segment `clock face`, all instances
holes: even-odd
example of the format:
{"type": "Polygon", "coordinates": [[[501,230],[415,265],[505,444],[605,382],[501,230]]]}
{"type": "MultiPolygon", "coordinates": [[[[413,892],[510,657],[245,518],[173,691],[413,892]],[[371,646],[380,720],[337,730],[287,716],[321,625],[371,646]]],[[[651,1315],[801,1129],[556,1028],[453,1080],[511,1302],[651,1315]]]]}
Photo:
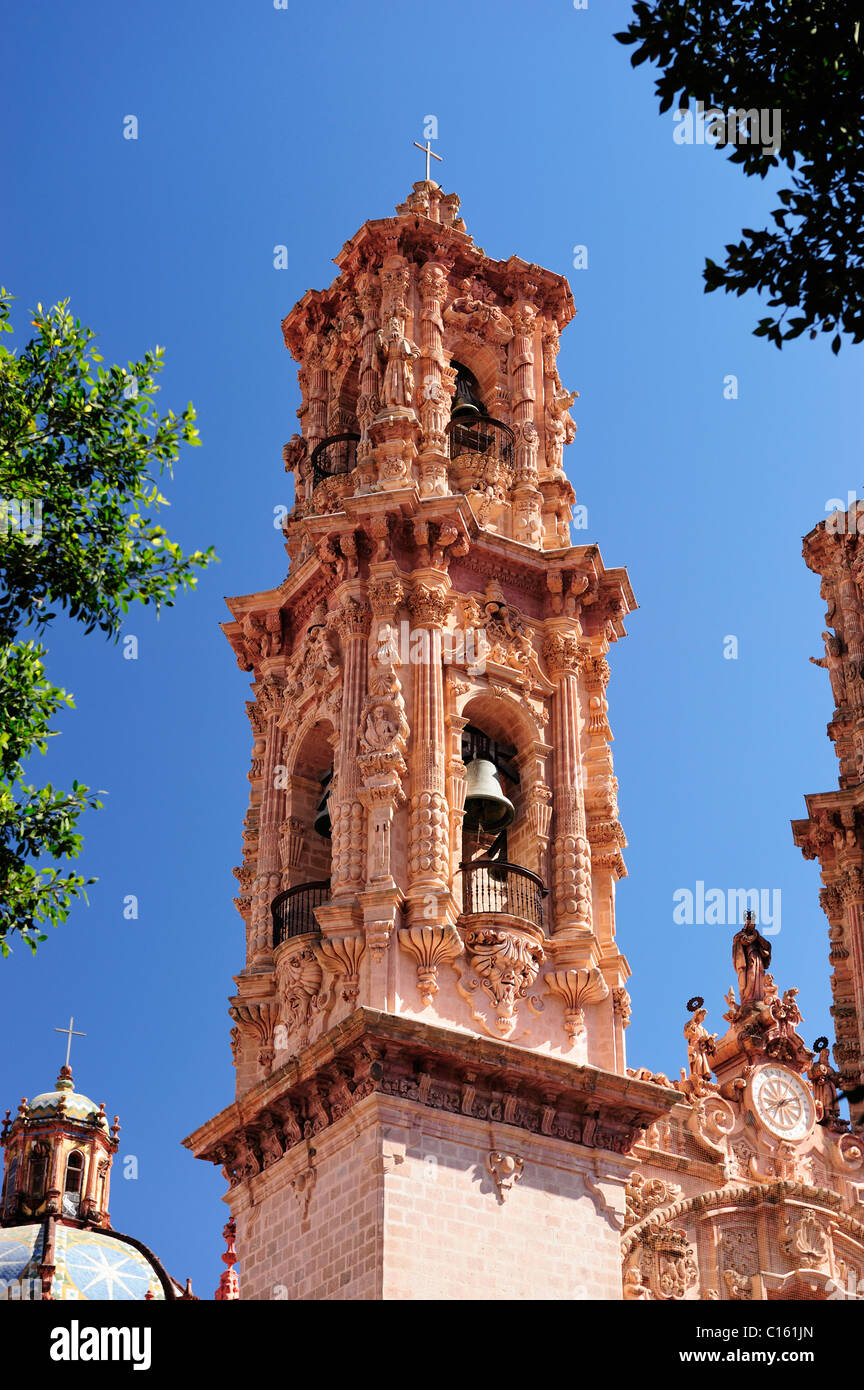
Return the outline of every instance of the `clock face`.
{"type": "Polygon", "coordinates": [[[808,1133],[815,1119],[815,1109],[813,1101],[806,1086],[796,1074],[781,1066],[767,1065],[758,1069],[753,1078],[751,1085],[753,1108],[759,1120],[774,1135],[788,1141],[800,1140],[808,1133]]]}

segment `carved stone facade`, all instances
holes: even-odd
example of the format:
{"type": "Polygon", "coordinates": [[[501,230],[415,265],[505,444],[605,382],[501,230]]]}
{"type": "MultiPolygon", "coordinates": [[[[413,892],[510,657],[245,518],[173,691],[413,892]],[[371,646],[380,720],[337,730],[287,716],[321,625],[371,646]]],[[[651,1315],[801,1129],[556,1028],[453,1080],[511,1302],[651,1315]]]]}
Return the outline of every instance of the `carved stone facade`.
{"type": "MultiPolygon", "coordinates": [[[[253,682],[251,788],[238,881],[248,949],[230,1006],[237,1098],[186,1141],[196,1155],[221,1166],[228,1182],[244,1298],[594,1298],[654,1301],[828,1296],[829,1281],[864,1271],[857,1210],[864,1187],[864,1141],[839,1120],[837,1072],[801,1042],[795,988],[778,993],[750,928],[735,939],[740,998],[727,999],[727,1034],[712,1030],[700,998],[684,1024],[688,1063],[680,1081],[626,1065],[629,967],[616,942],[615,887],[625,871],[609,718],[610,653],[635,602],[625,570],[605,568],[596,544],[571,544],[574,495],[562,462],[576,430],[556,365],[560,334],[575,312],[566,280],[518,258],[491,261],[466,233],[455,196],[421,182],[393,217],[366,223],[335,258],[340,273],[327,291],[309,291],[283,322],[285,342],[299,366],[301,432],[284,449],[296,496],[284,528],[291,569],[279,587],[230,599],[225,634],[253,682]],[[467,768],[477,759],[493,792],[478,808],[467,768]],[[764,1116],[797,1114],[788,1134],[764,1116]],[[508,813],[489,829],[488,806],[508,813]],[[344,1247],[325,1233],[350,1228],[344,1247]]],[[[838,1046],[850,1052],[862,983],[856,823],[849,815],[818,832],[843,863],[826,890],[838,987],[838,1046]]],[[[845,698],[853,679],[846,667],[831,678],[845,698]]]]}

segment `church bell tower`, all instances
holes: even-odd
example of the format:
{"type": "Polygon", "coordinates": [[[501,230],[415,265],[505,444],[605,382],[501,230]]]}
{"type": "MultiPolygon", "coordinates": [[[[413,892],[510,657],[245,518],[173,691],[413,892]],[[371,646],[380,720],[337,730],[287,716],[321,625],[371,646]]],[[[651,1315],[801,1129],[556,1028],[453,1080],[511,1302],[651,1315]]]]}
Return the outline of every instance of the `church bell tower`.
{"type": "Polygon", "coordinates": [[[519,258],[491,260],[467,234],[456,197],[426,178],[390,218],[367,222],[335,257],[339,274],[326,291],[308,291],[283,322],[284,343],[299,366],[300,428],[283,450],[296,501],[283,526],[291,568],[280,586],[231,599],[226,636],[253,681],[251,791],[236,904],[246,926],[246,956],[230,1006],[237,1098],[185,1141],[197,1156],[223,1166],[246,1299],[621,1298],[619,1234],[635,1135],[670,1112],[676,1095],[626,1073],[627,965],[615,942],[615,882],[625,874],[607,708],[608,655],[635,603],[625,570],[605,567],[597,545],[572,536],[575,499],[562,458],[576,431],[556,364],[560,335],[575,313],[566,279],[519,258]]]}

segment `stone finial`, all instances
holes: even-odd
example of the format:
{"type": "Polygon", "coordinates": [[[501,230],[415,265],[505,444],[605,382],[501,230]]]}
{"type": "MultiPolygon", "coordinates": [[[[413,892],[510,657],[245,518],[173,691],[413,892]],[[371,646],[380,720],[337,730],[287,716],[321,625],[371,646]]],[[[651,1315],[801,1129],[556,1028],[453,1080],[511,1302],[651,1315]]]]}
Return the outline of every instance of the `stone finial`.
{"type": "Polygon", "coordinates": [[[227,1247],[221,1258],[227,1267],[221,1275],[219,1285],[214,1296],[216,1301],[239,1300],[239,1283],[237,1274],[234,1268],[238,1258],[235,1251],[236,1229],[236,1220],[232,1217],[223,1229],[223,1238],[226,1242],[227,1247]]]}

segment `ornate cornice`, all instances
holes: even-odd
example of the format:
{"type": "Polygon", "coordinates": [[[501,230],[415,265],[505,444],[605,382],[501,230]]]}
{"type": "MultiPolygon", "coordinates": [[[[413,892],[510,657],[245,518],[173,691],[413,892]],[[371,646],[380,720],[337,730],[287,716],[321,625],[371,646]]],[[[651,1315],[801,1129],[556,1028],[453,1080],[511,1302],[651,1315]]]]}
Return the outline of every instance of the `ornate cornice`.
{"type": "Polygon", "coordinates": [[[668,1112],[681,1096],[646,1083],[505,1044],[361,1007],[184,1141],[196,1156],[225,1165],[233,1184],[256,1174],[262,1167],[258,1136],[268,1112],[287,1116],[293,1138],[284,1150],[325,1128],[361,1100],[374,1093],[406,1099],[445,1113],[462,1113],[596,1149],[629,1154],[640,1131],[668,1112]],[[326,1097],[338,1076],[340,1102],[334,1115],[326,1097]],[[470,1088],[470,1106],[466,1109],[466,1088],[470,1088]]]}

